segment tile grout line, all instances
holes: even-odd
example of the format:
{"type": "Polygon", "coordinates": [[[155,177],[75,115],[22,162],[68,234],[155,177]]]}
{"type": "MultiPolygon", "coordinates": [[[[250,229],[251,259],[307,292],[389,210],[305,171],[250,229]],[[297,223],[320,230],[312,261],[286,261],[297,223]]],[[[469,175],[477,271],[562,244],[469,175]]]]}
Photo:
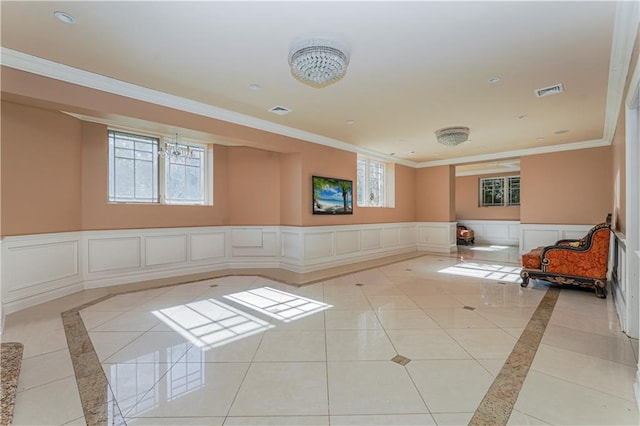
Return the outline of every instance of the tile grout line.
{"type": "Polygon", "coordinates": [[[536,309],[502,368],[494,380],[468,424],[469,426],[492,425],[506,425],[510,417],[525,379],[528,373],[558,298],[560,290],[554,287],[550,287],[536,309]]]}

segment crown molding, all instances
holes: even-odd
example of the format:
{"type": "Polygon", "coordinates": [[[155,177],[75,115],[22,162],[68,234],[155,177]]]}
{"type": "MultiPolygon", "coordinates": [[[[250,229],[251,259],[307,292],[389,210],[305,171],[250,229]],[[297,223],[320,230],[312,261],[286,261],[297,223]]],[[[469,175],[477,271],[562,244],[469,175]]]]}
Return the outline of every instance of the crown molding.
{"type": "Polygon", "coordinates": [[[606,146],[610,145],[610,142],[603,139],[586,141],[549,146],[518,150],[464,157],[458,157],[450,159],[440,160],[419,163],[415,166],[418,168],[431,167],[446,165],[455,165],[460,164],[493,161],[506,158],[513,158],[530,155],[534,155],[573,150],[592,148],[606,146]]]}
{"type": "Polygon", "coordinates": [[[617,1],[610,63],[603,135],[603,139],[612,142],[615,132],[624,94],[624,89],[637,33],[640,16],[640,7],[638,1],[617,1]]]}
{"type": "Polygon", "coordinates": [[[357,147],[353,145],[334,139],[260,119],[196,101],[140,86],[52,61],[0,46],[0,64],[4,66],[85,87],[170,108],[277,134],[342,150],[379,158],[388,161],[415,167],[415,163],[378,152],[357,147]]]}

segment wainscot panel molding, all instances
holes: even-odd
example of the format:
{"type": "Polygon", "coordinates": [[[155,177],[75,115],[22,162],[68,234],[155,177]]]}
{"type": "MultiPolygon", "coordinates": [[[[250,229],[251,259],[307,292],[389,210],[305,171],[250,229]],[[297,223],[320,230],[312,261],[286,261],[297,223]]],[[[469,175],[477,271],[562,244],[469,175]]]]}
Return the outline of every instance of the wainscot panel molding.
{"type": "Polygon", "coordinates": [[[416,223],[387,223],[385,224],[373,224],[303,227],[280,227],[281,234],[280,267],[295,272],[304,273],[382,257],[416,250],[416,223]]]}
{"type": "Polygon", "coordinates": [[[442,253],[449,253],[457,251],[456,238],[456,222],[419,222],[417,225],[417,246],[418,250],[428,251],[442,253]]]}
{"type": "Polygon", "coordinates": [[[279,268],[302,273],[414,251],[450,252],[455,250],[455,223],[409,223],[394,223],[306,227],[268,226],[237,226],[104,230],[7,237],[3,239],[0,248],[1,308],[4,315],[81,290],[232,268],[279,268]]]}
{"type": "Polygon", "coordinates": [[[81,270],[82,257],[81,248],[81,236],[78,231],[68,233],[42,234],[12,237],[4,237],[1,248],[2,262],[1,277],[2,283],[1,288],[2,310],[5,315],[18,310],[70,294],[83,289],[83,282],[81,270]]]}
{"type": "Polygon", "coordinates": [[[497,245],[518,246],[520,241],[520,221],[479,220],[460,220],[457,225],[463,225],[474,231],[475,243],[497,245]]]}
{"type": "Polygon", "coordinates": [[[521,254],[527,252],[536,247],[551,245],[557,241],[563,239],[578,239],[584,237],[593,225],[579,225],[557,224],[520,224],[520,243],[519,250],[521,254]]]}
{"type": "MultiPolygon", "coordinates": [[[[626,270],[627,262],[626,237],[621,233],[613,231],[611,236],[609,265],[608,272],[615,304],[622,332],[629,334],[630,326],[630,313],[631,307],[628,303],[629,297],[629,292],[627,275],[626,270]]],[[[633,338],[638,336],[629,336],[633,338]]]]}

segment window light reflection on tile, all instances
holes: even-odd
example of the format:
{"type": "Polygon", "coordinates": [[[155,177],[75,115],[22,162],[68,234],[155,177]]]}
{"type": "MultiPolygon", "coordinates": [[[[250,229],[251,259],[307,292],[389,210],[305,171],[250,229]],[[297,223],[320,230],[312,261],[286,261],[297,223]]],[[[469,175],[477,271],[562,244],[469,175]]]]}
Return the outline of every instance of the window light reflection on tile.
{"type": "Polygon", "coordinates": [[[261,287],[263,288],[254,289],[223,296],[225,298],[255,310],[259,312],[285,322],[290,322],[332,307],[331,305],[268,287],[261,287]]]}
{"type": "Polygon", "coordinates": [[[207,299],[151,312],[170,327],[202,350],[206,350],[224,345],[274,327],[274,325],[214,299],[207,299]]]}
{"type": "Polygon", "coordinates": [[[438,271],[438,272],[442,273],[472,277],[475,277],[484,279],[505,281],[510,282],[520,282],[520,272],[521,268],[501,265],[493,265],[469,262],[462,262],[455,265],[438,271]]]}
{"type": "Polygon", "coordinates": [[[490,246],[482,246],[468,247],[469,250],[478,251],[490,251],[488,252],[500,251],[508,249],[508,246],[504,246],[492,245],[490,246]]]}

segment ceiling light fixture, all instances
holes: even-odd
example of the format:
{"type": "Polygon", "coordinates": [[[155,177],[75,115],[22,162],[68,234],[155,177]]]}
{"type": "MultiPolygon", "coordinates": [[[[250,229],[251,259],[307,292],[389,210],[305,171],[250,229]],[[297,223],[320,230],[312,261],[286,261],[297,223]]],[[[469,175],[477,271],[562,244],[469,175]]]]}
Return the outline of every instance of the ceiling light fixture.
{"type": "Polygon", "coordinates": [[[164,141],[160,146],[158,150],[158,156],[161,158],[185,158],[190,159],[197,158],[195,153],[189,145],[182,144],[178,133],[176,133],[174,138],[171,142],[164,141]]]}
{"type": "Polygon", "coordinates": [[[71,15],[65,12],[61,11],[55,11],[53,14],[57,19],[66,24],[74,24],[75,22],[75,18],[71,15]]]}
{"type": "Polygon", "coordinates": [[[469,127],[449,127],[447,128],[443,128],[436,131],[436,135],[438,142],[444,145],[449,146],[456,146],[468,140],[469,138],[469,127]]]}
{"type": "Polygon", "coordinates": [[[289,56],[289,62],[293,74],[297,79],[306,84],[316,87],[323,87],[339,80],[345,75],[349,61],[349,55],[339,43],[324,39],[311,39],[304,42],[294,45],[291,50],[289,56]]]}

